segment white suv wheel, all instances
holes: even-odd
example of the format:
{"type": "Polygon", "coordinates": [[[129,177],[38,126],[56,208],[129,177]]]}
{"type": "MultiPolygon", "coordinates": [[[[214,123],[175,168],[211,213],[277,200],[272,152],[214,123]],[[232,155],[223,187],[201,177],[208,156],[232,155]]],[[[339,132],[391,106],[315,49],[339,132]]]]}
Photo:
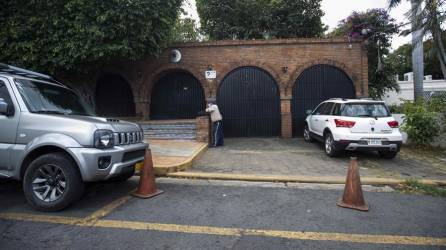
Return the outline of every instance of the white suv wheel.
{"type": "Polygon", "coordinates": [[[330,135],[327,135],[325,139],[325,149],[327,154],[330,154],[332,151],[332,139],[330,135]]]}
{"type": "Polygon", "coordinates": [[[311,138],[309,129],[308,125],[305,125],[303,135],[305,141],[308,142],[313,142],[313,138],[311,138]]]}

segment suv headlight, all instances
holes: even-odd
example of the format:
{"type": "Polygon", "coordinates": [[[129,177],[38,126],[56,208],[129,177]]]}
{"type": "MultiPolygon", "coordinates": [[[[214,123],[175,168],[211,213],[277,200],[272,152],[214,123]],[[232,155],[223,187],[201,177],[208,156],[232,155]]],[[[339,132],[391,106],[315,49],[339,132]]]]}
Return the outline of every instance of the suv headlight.
{"type": "Polygon", "coordinates": [[[94,145],[96,148],[103,149],[110,148],[114,146],[114,135],[112,131],[110,130],[96,130],[94,134],[94,145]]]}

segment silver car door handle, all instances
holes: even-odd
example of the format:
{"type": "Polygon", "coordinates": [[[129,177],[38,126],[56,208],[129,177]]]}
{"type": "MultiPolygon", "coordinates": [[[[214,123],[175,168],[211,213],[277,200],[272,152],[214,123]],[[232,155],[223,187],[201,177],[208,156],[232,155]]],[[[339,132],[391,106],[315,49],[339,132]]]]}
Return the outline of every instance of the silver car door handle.
{"type": "Polygon", "coordinates": [[[318,121],[318,119],[314,119],[314,121],[318,121]]]}
{"type": "Polygon", "coordinates": [[[328,122],[330,120],[327,119],[324,121],[328,122]]]}

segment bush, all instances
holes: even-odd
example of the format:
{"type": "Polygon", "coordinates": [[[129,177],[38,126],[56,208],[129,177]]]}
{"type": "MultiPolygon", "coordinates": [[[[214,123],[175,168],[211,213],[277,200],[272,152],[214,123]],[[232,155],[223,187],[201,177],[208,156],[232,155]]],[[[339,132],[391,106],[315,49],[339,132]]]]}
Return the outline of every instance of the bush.
{"type": "Polygon", "coordinates": [[[393,104],[395,105],[389,105],[388,108],[389,106],[389,111],[393,114],[403,114],[404,112],[404,104],[398,104],[400,105],[393,104]]]}
{"type": "Polygon", "coordinates": [[[444,116],[445,115],[441,115],[441,110],[444,109],[439,103],[430,101],[430,102],[425,103],[421,101],[414,102],[410,101],[406,101],[403,105],[404,108],[405,120],[402,126],[402,130],[408,134],[410,141],[419,146],[425,145],[429,145],[429,143],[434,141],[435,137],[437,137],[442,130],[441,125],[445,123],[444,116]]]}

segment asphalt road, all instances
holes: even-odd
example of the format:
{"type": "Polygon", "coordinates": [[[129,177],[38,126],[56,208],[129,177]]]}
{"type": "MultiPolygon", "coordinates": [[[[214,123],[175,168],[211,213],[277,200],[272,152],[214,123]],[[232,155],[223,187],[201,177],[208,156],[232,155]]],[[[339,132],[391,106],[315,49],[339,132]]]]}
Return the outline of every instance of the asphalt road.
{"type": "Polygon", "coordinates": [[[413,195],[376,191],[365,192],[365,197],[370,205],[370,212],[363,212],[340,208],[335,205],[336,200],[343,194],[339,186],[295,185],[231,182],[161,179],[158,186],[166,193],[148,200],[129,199],[119,206],[107,212],[89,224],[81,224],[76,222],[120,197],[136,186],[136,179],[123,184],[100,184],[89,187],[87,194],[79,203],[60,213],[42,214],[30,210],[24,202],[19,186],[12,183],[0,183],[0,249],[181,249],[446,249],[446,199],[427,196],[413,195]],[[444,244],[429,246],[422,242],[427,239],[440,239],[444,244]],[[398,243],[399,236],[406,236],[415,243],[398,243]],[[13,219],[4,217],[12,213],[17,213],[13,219]],[[383,244],[378,241],[387,240],[393,244],[383,244]],[[366,243],[355,243],[358,239],[366,243]]]}

